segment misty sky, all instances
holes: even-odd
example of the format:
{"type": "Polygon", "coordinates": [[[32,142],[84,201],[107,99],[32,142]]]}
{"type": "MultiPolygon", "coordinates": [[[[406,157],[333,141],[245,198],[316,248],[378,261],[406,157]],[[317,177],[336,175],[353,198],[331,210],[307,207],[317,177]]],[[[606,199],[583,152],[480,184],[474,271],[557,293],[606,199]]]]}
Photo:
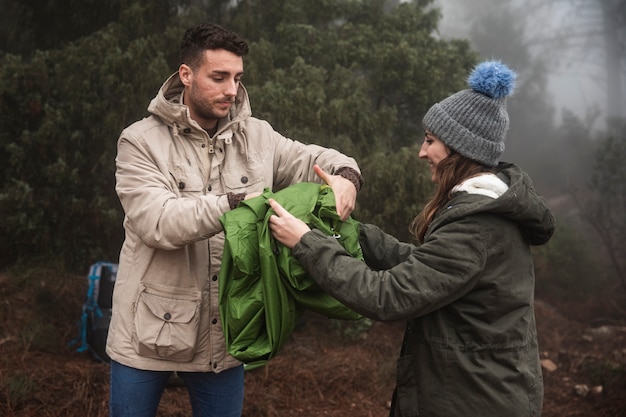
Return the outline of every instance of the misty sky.
{"type": "MultiPolygon", "coordinates": [[[[549,93],[553,96],[553,100],[559,119],[561,109],[566,108],[572,111],[582,118],[593,108],[599,108],[604,116],[606,112],[606,74],[603,66],[604,58],[601,49],[597,47],[598,40],[584,40],[576,47],[558,51],[554,56],[558,56],[558,67],[554,66],[554,73],[550,74],[549,93]],[[595,41],[596,45],[590,44],[595,41]]],[[[567,33],[578,28],[583,24],[582,19],[589,19],[589,15],[582,16],[580,10],[573,8],[570,2],[562,1],[555,4],[547,15],[540,20],[533,16],[532,22],[538,25],[530,30],[533,35],[548,36],[558,33],[567,33]]],[[[469,7],[459,7],[460,1],[463,6],[469,5],[471,0],[437,0],[441,7],[443,14],[443,19],[440,26],[440,33],[444,38],[455,37],[466,38],[468,29],[467,24],[469,20],[467,15],[469,7]]],[[[532,50],[539,57],[545,58],[546,50],[532,50]]],[[[483,10],[475,13],[486,13],[483,10]]],[[[604,121],[603,116],[598,124],[604,121]]],[[[474,10],[481,10],[477,6],[474,10]]]]}

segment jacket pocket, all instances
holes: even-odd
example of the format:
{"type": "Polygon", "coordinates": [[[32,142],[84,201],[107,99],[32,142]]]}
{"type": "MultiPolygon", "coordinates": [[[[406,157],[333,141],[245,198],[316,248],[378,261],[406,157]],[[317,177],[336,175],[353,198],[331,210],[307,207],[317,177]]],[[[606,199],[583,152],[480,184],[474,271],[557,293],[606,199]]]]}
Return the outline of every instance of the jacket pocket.
{"type": "Polygon", "coordinates": [[[267,164],[271,164],[272,159],[263,152],[245,154],[235,153],[230,153],[224,161],[223,167],[221,171],[221,177],[225,191],[238,192],[248,189],[257,189],[256,185],[265,181],[264,174],[267,164]]]}
{"type": "Polygon", "coordinates": [[[190,361],[195,353],[198,334],[201,298],[200,292],[166,292],[162,290],[143,286],[136,303],[136,309],[134,322],[135,328],[133,339],[134,348],[140,356],[182,362],[190,361]]]}
{"type": "Polygon", "coordinates": [[[397,396],[394,410],[392,415],[398,417],[414,417],[419,416],[418,397],[418,389],[413,360],[413,355],[406,355],[400,357],[397,362],[396,377],[397,386],[396,391],[397,396]]]}
{"type": "Polygon", "coordinates": [[[172,186],[176,189],[181,196],[197,196],[203,194],[204,186],[203,180],[199,173],[199,171],[196,166],[196,171],[190,172],[175,166],[170,168],[170,175],[173,182],[172,186]]]}

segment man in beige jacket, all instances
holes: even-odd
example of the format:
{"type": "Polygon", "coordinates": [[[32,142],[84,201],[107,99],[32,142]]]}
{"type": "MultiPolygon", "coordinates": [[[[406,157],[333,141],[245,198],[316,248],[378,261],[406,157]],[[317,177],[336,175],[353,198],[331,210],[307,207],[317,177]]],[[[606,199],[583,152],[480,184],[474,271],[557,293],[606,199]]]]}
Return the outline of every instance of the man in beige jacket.
{"type": "Polygon", "coordinates": [[[185,32],[181,46],[181,64],[177,72],[168,78],[148,107],[150,115],[126,128],[120,135],[116,163],[116,189],[125,213],[125,239],[121,250],[113,300],[113,312],[107,343],[107,353],[111,359],[111,386],[110,413],[112,417],[155,417],[162,393],[171,372],[176,371],[188,388],[194,417],[223,417],[240,416],[243,402],[243,365],[227,353],[219,315],[217,279],[221,261],[224,238],[219,217],[245,199],[259,194],[266,188],[276,191],[298,182],[321,182],[320,174],[335,192],[338,214],[345,219],[351,214],[363,179],[355,160],[334,150],[291,140],[276,132],[268,122],[252,117],[247,92],[241,83],[244,56],[249,46],[236,34],[215,24],[202,24],[185,32]]]}

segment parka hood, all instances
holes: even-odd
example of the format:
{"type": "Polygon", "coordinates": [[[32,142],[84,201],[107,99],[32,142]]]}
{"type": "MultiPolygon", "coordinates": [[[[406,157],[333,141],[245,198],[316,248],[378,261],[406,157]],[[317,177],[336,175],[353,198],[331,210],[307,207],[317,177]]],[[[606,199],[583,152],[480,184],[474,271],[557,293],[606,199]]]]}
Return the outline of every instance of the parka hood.
{"type": "Polygon", "coordinates": [[[440,224],[440,222],[447,223],[463,216],[485,213],[493,213],[506,218],[516,223],[527,243],[531,245],[541,245],[547,243],[555,231],[555,217],[544,198],[536,192],[528,175],[512,163],[499,163],[496,174],[509,188],[496,198],[464,191],[456,193],[444,210],[433,222],[433,226],[440,224]]]}
{"type": "MultiPolygon", "coordinates": [[[[200,129],[200,127],[195,121],[191,119],[188,106],[182,104],[183,96],[184,86],[177,72],[175,72],[165,81],[159,90],[157,96],[153,98],[148,107],[148,111],[162,119],[167,124],[171,126],[177,125],[181,128],[195,128],[200,129]]],[[[244,86],[240,83],[234,105],[231,108],[226,125],[234,124],[251,116],[251,108],[247,91],[244,86]]],[[[220,131],[223,127],[224,126],[220,126],[220,131]]]]}

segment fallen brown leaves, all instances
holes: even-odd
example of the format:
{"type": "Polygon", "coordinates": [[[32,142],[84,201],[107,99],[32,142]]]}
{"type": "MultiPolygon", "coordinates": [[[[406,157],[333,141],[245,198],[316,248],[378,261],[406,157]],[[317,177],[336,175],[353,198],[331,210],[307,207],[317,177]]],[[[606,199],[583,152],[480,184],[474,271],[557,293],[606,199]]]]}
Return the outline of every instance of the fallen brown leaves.
{"type": "MultiPolygon", "coordinates": [[[[4,277],[0,283],[0,417],[106,417],[108,398],[108,365],[94,361],[88,353],[80,353],[66,344],[77,334],[77,324],[85,289],[84,277],[68,276],[46,281],[46,286],[39,283],[17,285],[4,277]]],[[[357,337],[347,337],[338,324],[310,312],[302,326],[295,331],[281,353],[266,366],[247,372],[244,417],[298,416],[303,417],[386,417],[394,383],[395,364],[404,328],[403,323],[375,323],[357,337]]],[[[587,314],[578,306],[555,308],[544,302],[537,302],[536,311],[542,359],[549,359],[557,367],[552,371],[544,370],[545,388],[544,417],[623,417],[626,413],[626,332],[619,331],[625,323],[610,323],[616,330],[606,338],[595,321],[583,317],[594,317],[591,303],[586,306],[587,314]],[[577,394],[576,386],[586,385],[589,389],[586,395],[577,394]],[[593,387],[602,386],[601,392],[594,394],[593,387]],[[568,308],[577,310],[577,315],[568,313],[568,308]]],[[[189,417],[191,413],[185,387],[173,385],[165,390],[158,417],[189,417]]]]}

